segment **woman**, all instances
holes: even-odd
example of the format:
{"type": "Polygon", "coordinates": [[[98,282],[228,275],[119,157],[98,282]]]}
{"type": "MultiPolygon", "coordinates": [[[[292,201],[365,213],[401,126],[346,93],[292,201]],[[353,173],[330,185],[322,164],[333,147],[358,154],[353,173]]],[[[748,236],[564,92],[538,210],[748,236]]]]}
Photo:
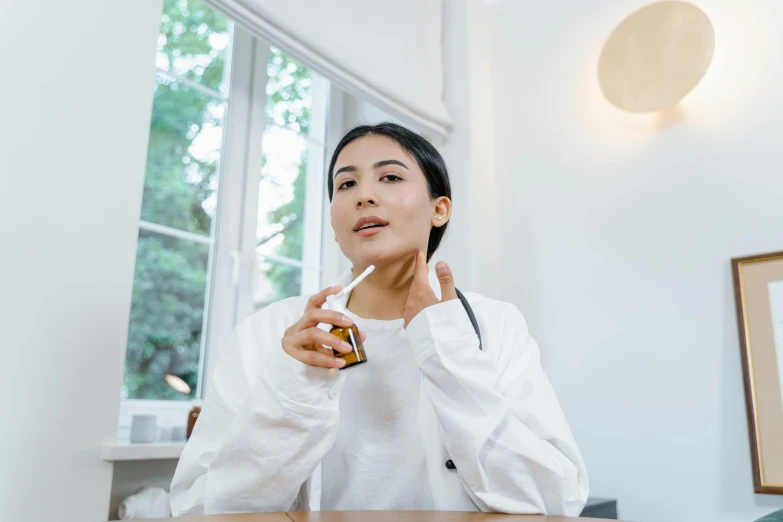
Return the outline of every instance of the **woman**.
{"type": "Polygon", "coordinates": [[[466,296],[477,319],[481,343],[456,292],[449,266],[440,261],[433,276],[426,265],[442,239],[452,211],[448,174],[441,156],[425,139],[398,125],[387,123],[350,130],[335,149],[327,176],[335,240],[354,267],[332,287],[312,296],[293,297],[269,306],[237,326],[216,368],[201,416],[183,453],[170,490],[173,514],[307,510],[421,509],[579,515],[586,500],[588,486],[584,465],[553,391],[539,363],[539,351],[516,307],[475,294],[466,296]],[[331,350],[350,351],[325,325],[349,326],[354,323],[361,329],[369,362],[346,371],[337,371],[345,363],[331,350]],[[335,294],[372,263],[377,269],[347,297],[347,317],[323,308],[327,296],[335,294]]]}

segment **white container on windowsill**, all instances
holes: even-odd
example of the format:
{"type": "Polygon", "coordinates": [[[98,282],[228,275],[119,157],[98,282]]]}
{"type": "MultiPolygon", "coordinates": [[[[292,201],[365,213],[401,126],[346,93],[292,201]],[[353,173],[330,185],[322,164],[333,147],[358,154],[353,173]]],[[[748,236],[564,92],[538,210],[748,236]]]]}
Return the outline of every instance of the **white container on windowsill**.
{"type": "Polygon", "coordinates": [[[189,401],[166,401],[124,400],[120,409],[119,424],[116,438],[105,443],[102,449],[102,459],[108,461],[126,461],[178,459],[185,446],[185,436],[187,416],[191,406],[189,401]],[[157,418],[157,432],[155,441],[148,443],[130,443],[132,417],[139,414],[154,414],[157,418]]]}
{"type": "Polygon", "coordinates": [[[137,414],[132,416],[130,438],[130,443],[151,443],[158,440],[157,418],[156,415],[148,414],[137,414]]]}
{"type": "Polygon", "coordinates": [[[102,450],[102,458],[107,461],[178,459],[185,445],[185,435],[188,413],[191,407],[191,401],[123,400],[121,404],[117,434],[116,438],[105,443],[102,450]],[[157,430],[155,442],[147,443],[130,443],[131,427],[133,415],[145,415],[148,414],[157,415],[157,430]]]}

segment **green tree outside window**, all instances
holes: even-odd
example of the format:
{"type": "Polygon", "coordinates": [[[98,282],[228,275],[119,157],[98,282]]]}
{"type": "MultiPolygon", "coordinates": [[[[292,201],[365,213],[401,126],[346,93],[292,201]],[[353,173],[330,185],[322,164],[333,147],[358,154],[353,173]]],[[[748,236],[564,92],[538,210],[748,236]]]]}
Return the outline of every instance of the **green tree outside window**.
{"type": "MultiPolygon", "coordinates": [[[[191,382],[191,395],[174,391],[163,378],[168,373],[192,377],[198,374],[209,249],[208,245],[140,230],[138,241],[123,389],[123,397],[131,399],[162,399],[185,400],[193,398],[196,390],[195,382],[191,382]]],[[[142,220],[209,237],[211,233],[216,198],[219,151],[206,155],[196,150],[200,139],[223,126],[224,102],[159,73],[156,81],[142,204],[142,220]]],[[[217,92],[223,92],[229,27],[227,20],[197,0],[164,0],[157,65],[217,92]]],[[[268,66],[267,115],[270,122],[303,134],[309,129],[310,71],[296,64],[277,49],[272,49],[268,66]]],[[[298,176],[294,182],[292,199],[269,213],[268,220],[277,226],[275,236],[283,236],[276,255],[301,259],[303,234],[304,187],[307,158],[302,158],[298,176]]],[[[266,274],[275,289],[275,299],[300,293],[285,266],[273,264],[266,274]]]]}

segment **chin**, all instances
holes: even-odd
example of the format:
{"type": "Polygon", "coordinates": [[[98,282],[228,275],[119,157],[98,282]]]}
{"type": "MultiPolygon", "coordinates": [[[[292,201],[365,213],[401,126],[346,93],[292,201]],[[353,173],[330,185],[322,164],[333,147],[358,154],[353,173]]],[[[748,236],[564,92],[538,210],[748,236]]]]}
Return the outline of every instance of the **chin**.
{"type": "Polygon", "coordinates": [[[377,267],[389,264],[397,263],[403,259],[412,257],[418,249],[417,247],[408,247],[387,245],[371,245],[367,244],[356,248],[351,254],[346,256],[353,264],[363,266],[374,265],[377,267]]]}

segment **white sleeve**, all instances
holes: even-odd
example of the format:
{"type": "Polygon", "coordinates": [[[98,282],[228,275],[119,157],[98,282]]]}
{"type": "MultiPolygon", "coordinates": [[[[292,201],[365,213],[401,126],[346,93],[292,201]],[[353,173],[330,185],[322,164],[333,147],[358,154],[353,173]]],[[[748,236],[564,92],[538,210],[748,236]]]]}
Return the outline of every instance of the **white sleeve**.
{"type": "Polygon", "coordinates": [[[452,300],[429,307],[418,314],[407,327],[407,335],[424,378],[423,382],[441,425],[445,444],[465,489],[481,510],[520,514],[539,513],[553,515],[578,516],[587,499],[588,485],[585,467],[555,394],[540,364],[538,347],[530,336],[524,318],[514,306],[508,304],[503,314],[491,321],[502,321],[502,329],[498,335],[484,335],[484,351],[479,350],[479,342],[461,302],[452,300]],[[501,346],[486,346],[487,340],[501,346]]]}
{"type": "Polygon", "coordinates": [[[274,321],[256,319],[254,323],[249,320],[238,326],[221,354],[200,417],[180,459],[171,487],[171,508],[174,516],[197,513],[262,512],[287,512],[296,501],[299,506],[306,501],[306,482],[335,439],[339,420],[339,391],[344,377],[336,371],[307,366],[287,355],[280,345],[279,324],[275,328],[274,321]]]}

